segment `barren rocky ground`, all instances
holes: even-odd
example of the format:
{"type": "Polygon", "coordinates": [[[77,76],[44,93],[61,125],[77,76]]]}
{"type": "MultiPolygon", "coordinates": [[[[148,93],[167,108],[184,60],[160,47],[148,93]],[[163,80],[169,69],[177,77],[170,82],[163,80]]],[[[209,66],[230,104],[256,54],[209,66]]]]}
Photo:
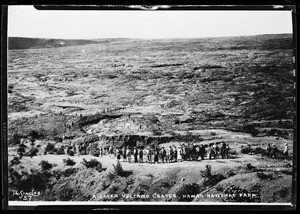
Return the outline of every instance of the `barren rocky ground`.
{"type": "MultiPolygon", "coordinates": [[[[14,189],[23,188],[39,190],[42,194],[32,200],[82,200],[169,201],[230,201],[228,197],[206,197],[211,194],[226,194],[232,185],[248,192],[260,192],[261,197],[255,198],[256,202],[291,202],[292,192],[292,159],[279,158],[274,160],[263,155],[260,149],[265,149],[267,143],[274,143],[281,151],[286,142],[290,148],[289,155],[293,157],[293,136],[295,103],[294,88],[295,78],[293,40],[290,34],[243,37],[156,40],[116,39],[103,43],[49,48],[8,50],[8,83],[9,161],[18,156],[17,149],[21,142],[28,139],[26,151],[49,143],[64,144],[71,142],[98,142],[97,136],[106,136],[105,144],[124,145],[133,146],[138,139],[145,145],[159,144],[165,146],[182,142],[193,142],[206,145],[214,143],[227,142],[230,146],[231,158],[164,164],[137,164],[121,163],[124,170],[129,173],[111,175],[114,170],[112,164],[116,164],[115,158],[84,155],[69,157],[77,163],[70,167],[65,166],[63,161],[68,155],[44,154],[31,157],[24,155],[18,164],[10,164],[10,188],[14,189]],[[95,195],[143,195],[161,194],[194,195],[203,194],[203,197],[188,198],[152,197],[148,199],[134,198],[99,198],[95,195]],[[84,158],[88,160],[94,158],[101,162],[105,170],[97,170],[85,167],[80,163],[84,158]],[[43,160],[56,164],[53,168],[45,171],[38,164],[43,160]],[[253,152],[247,153],[242,151],[248,144],[253,148],[253,152]],[[204,174],[207,164],[211,166],[212,175],[204,174]]],[[[11,200],[18,200],[12,195],[11,200]]],[[[232,198],[237,201],[242,199],[232,198]]]]}

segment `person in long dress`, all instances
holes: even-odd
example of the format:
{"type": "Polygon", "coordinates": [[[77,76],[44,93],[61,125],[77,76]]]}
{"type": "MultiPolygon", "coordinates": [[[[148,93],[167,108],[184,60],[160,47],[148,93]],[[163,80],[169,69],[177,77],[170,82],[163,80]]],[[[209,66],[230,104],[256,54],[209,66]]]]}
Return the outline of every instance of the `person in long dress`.
{"type": "Polygon", "coordinates": [[[132,156],[130,148],[127,148],[126,150],[126,154],[127,160],[130,164],[131,162],[131,156],[132,156]]]}
{"type": "Polygon", "coordinates": [[[182,149],[179,145],[177,148],[177,161],[180,162],[182,161],[182,149]]]}
{"type": "Polygon", "coordinates": [[[209,145],[207,151],[207,158],[210,160],[212,156],[212,149],[211,145],[209,145]]]}
{"type": "Polygon", "coordinates": [[[173,147],[173,154],[174,162],[177,162],[177,149],[175,145],[173,147]]]}

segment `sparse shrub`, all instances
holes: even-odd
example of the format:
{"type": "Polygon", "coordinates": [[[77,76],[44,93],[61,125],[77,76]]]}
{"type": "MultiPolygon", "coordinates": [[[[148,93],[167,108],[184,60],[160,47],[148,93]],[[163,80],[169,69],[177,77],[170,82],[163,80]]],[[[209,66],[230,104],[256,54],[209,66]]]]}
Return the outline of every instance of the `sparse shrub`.
{"type": "Polygon", "coordinates": [[[211,169],[211,165],[206,165],[205,168],[206,166],[205,170],[200,172],[202,177],[206,178],[205,179],[203,183],[204,185],[205,186],[212,186],[216,184],[222,180],[225,179],[225,176],[221,174],[212,174],[211,169]]]}
{"type": "Polygon", "coordinates": [[[211,132],[210,134],[213,136],[217,135],[216,134],[216,132],[211,132]]]}
{"type": "Polygon", "coordinates": [[[132,170],[125,171],[122,167],[121,163],[118,161],[116,165],[113,164],[113,166],[114,170],[109,172],[108,176],[112,179],[114,179],[116,175],[123,177],[127,177],[133,173],[132,170]]]}
{"type": "Polygon", "coordinates": [[[39,150],[37,148],[33,147],[29,150],[28,155],[32,158],[34,156],[36,156],[39,150]]]}
{"type": "Polygon", "coordinates": [[[116,174],[114,172],[110,171],[109,171],[107,175],[110,180],[113,180],[116,176],[116,174]]]}
{"type": "Polygon", "coordinates": [[[18,148],[17,152],[20,157],[21,159],[23,155],[24,155],[26,146],[27,145],[21,144],[20,144],[18,148]]]}
{"type": "Polygon", "coordinates": [[[212,175],[211,170],[211,165],[206,165],[205,168],[206,166],[205,170],[200,172],[202,177],[207,178],[211,178],[212,175]]]}
{"type": "Polygon", "coordinates": [[[11,166],[17,165],[20,164],[20,158],[18,157],[14,157],[10,162],[11,166]]]}
{"type": "Polygon", "coordinates": [[[257,177],[263,180],[270,179],[270,180],[274,178],[273,177],[271,174],[266,174],[263,172],[257,172],[257,177]]]}
{"type": "Polygon", "coordinates": [[[127,181],[126,179],[126,184],[129,186],[133,184],[134,184],[134,180],[131,176],[127,181]]]}
{"type": "Polygon", "coordinates": [[[192,183],[194,184],[185,184],[176,192],[177,198],[178,196],[178,201],[182,201],[189,202],[193,200],[195,198],[191,197],[186,197],[189,196],[196,195],[201,192],[201,186],[196,183],[192,183]]]}
{"type": "Polygon", "coordinates": [[[156,128],[152,128],[151,131],[153,134],[154,135],[158,135],[158,136],[162,135],[162,131],[160,129],[156,128]]]}
{"type": "Polygon", "coordinates": [[[165,188],[169,188],[171,185],[167,182],[162,182],[160,186],[160,187],[165,188]]]}
{"type": "Polygon", "coordinates": [[[237,155],[237,151],[235,150],[229,150],[229,154],[232,155],[237,155]]]}
{"type": "Polygon", "coordinates": [[[119,187],[118,185],[114,183],[114,184],[111,185],[108,192],[110,193],[108,194],[114,194],[118,191],[119,187]]]}
{"type": "Polygon", "coordinates": [[[283,187],[279,192],[279,196],[282,198],[286,198],[290,193],[290,191],[287,187],[283,187]]]}
{"type": "Polygon", "coordinates": [[[228,178],[233,176],[236,175],[236,172],[235,172],[231,170],[231,171],[226,172],[226,177],[228,178]]]}
{"type": "Polygon", "coordinates": [[[113,164],[114,170],[114,172],[118,175],[123,176],[125,172],[122,167],[121,163],[118,161],[116,165],[113,164]]]}
{"type": "Polygon", "coordinates": [[[74,156],[75,154],[76,153],[72,150],[70,150],[66,153],[70,156],[74,156]]]}
{"type": "Polygon", "coordinates": [[[282,170],[281,172],[288,175],[293,175],[293,173],[292,169],[288,169],[286,170],[282,170]]]}
{"type": "Polygon", "coordinates": [[[244,154],[248,154],[252,152],[251,147],[247,146],[245,146],[241,149],[241,153],[244,154]]]}
{"type": "Polygon", "coordinates": [[[67,166],[72,166],[76,164],[76,163],[73,159],[67,158],[69,159],[63,159],[64,164],[67,166]]]}
{"type": "Polygon", "coordinates": [[[215,185],[224,179],[225,179],[225,176],[222,174],[216,174],[212,175],[210,178],[206,178],[204,182],[203,183],[204,186],[213,186],[215,185]]]}
{"type": "Polygon", "coordinates": [[[31,173],[22,170],[18,171],[11,168],[9,172],[9,187],[12,189],[22,190],[25,192],[33,191],[31,190],[33,189],[37,191],[44,191],[49,185],[49,179],[50,179],[52,175],[49,171],[45,170],[39,171],[41,170],[31,170],[31,173]]]}
{"type": "Polygon", "coordinates": [[[245,169],[251,171],[255,171],[256,169],[256,167],[252,166],[251,163],[247,163],[245,167],[245,169]]]}
{"type": "Polygon", "coordinates": [[[262,148],[261,147],[257,147],[253,149],[252,152],[252,153],[257,154],[266,155],[266,151],[262,148]]]}
{"type": "Polygon", "coordinates": [[[54,144],[50,143],[48,143],[45,149],[45,153],[46,152],[50,154],[54,154],[55,153],[57,149],[56,149],[54,144]]]}
{"type": "Polygon", "coordinates": [[[110,187],[111,183],[111,182],[104,181],[103,183],[102,181],[102,185],[101,185],[103,190],[105,190],[110,187]]]}
{"type": "Polygon", "coordinates": [[[82,162],[81,163],[88,168],[93,168],[100,172],[103,171],[102,164],[102,163],[95,159],[90,159],[92,160],[88,161],[84,158],[82,162]]]}
{"type": "Polygon", "coordinates": [[[93,143],[92,145],[88,147],[87,152],[92,155],[98,157],[99,157],[100,153],[99,149],[96,143],[93,143]]]}
{"type": "Polygon", "coordinates": [[[54,165],[45,160],[42,160],[39,164],[42,168],[44,170],[48,170],[52,169],[54,165]]]}
{"type": "Polygon", "coordinates": [[[84,201],[89,200],[89,197],[86,196],[82,190],[78,187],[73,187],[66,183],[65,185],[61,185],[55,192],[54,198],[57,200],[64,201],[72,201],[70,200],[79,201],[84,201]]]}
{"type": "Polygon", "coordinates": [[[30,131],[28,136],[34,141],[34,140],[39,139],[43,137],[39,132],[35,130],[32,130],[30,131]]]}
{"type": "Polygon", "coordinates": [[[150,173],[145,174],[145,176],[153,178],[155,176],[153,174],[149,172],[150,173]]]}
{"type": "Polygon", "coordinates": [[[62,174],[66,177],[72,176],[71,175],[76,173],[78,170],[77,168],[69,168],[65,170],[64,170],[62,174]]]}
{"type": "Polygon", "coordinates": [[[59,147],[56,151],[57,156],[58,155],[60,155],[64,154],[64,148],[63,147],[59,147]]]}
{"type": "Polygon", "coordinates": [[[242,128],[242,132],[243,131],[247,133],[249,133],[254,137],[256,137],[259,133],[259,132],[256,128],[254,124],[246,124],[248,125],[244,125],[242,128]]]}
{"type": "Polygon", "coordinates": [[[218,191],[221,192],[223,191],[223,187],[218,185],[214,188],[218,191]]]}
{"type": "Polygon", "coordinates": [[[21,136],[18,134],[16,133],[14,134],[10,137],[8,137],[8,145],[16,145],[20,144],[20,142],[21,136]]]}

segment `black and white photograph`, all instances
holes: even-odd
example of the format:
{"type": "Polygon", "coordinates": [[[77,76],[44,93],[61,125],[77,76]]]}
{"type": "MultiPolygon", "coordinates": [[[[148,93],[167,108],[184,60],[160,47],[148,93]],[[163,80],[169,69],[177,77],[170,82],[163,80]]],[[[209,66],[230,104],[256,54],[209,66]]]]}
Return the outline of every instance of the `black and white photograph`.
{"type": "Polygon", "coordinates": [[[287,205],[293,203],[295,167],[295,139],[296,99],[295,36],[293,32],[293,11],[276,6],[273,10],[229,10],[198,9],[190,10],[173,10],[161,5],[164,10],[149,9],[133,10],[136,6],[128,6],[128,10],[44,10],[31,5],[9,5],[7,19],[7,173],[9,206],[49,204],[56,205],[77,202],[88,204],[168,204],[189,204],[193,205],[210,204],[264,204],[287,205]]]}

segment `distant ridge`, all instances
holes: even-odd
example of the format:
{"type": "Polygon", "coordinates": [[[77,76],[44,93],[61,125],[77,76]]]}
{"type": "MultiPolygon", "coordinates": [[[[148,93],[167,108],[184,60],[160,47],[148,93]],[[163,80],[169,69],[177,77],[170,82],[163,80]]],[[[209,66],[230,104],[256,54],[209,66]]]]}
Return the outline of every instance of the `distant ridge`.
{"type": "Polygon", "coordinates": [[[117,39],[92,39],[88,40],[80,39],[52,39],[36,38],[16,37],[9,37],[8,40],[8,48],[9,50],[20,49],[29,49],[50,48],[61,47],[74,46],[92,44],[105,43],[122,40],[127,40],[123,38],[117,39]]]}
{"type": "MultiPolygon", "coordinates": [[[[122,41],[131,40],[151,40],[153,39],[130,38],[114,38],[92,39],[57,39],[39,38],[17,37],[8,37],[8,50],[21,49],[29,49],[50,48],[61,47],[74,46],[92,44],[106,43],[122,41]]],[[[242,40],[246,39],[253,40],[264,40],[262,41],[277,39],[291,39],[293,36],[293,34],[286,33],[282,34],[262,34],[258,35],[240,36],[213,37],[193,38],[177,38],[155,39],[152,40],[176,40],[181,39],[179,40],[202,39],[215,39],[216,41],[226,39],[242,40]]]]}

